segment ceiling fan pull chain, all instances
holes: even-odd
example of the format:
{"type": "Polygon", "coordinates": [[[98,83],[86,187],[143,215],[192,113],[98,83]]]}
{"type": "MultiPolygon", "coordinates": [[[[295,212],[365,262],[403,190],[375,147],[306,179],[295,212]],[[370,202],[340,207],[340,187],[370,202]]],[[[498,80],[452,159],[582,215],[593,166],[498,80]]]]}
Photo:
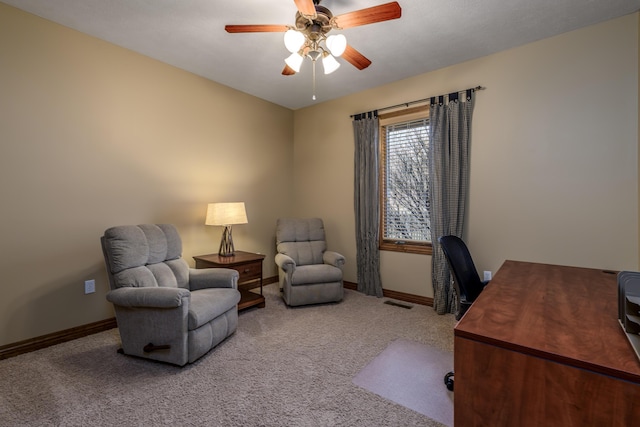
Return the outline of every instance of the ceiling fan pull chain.
{"type": "Polygon", "coordinates": [[[312,100],[316,101],[316,62],[314,59],[313,64],[313,70],[312,74],[313,84],[313,93],[312,100]]]}

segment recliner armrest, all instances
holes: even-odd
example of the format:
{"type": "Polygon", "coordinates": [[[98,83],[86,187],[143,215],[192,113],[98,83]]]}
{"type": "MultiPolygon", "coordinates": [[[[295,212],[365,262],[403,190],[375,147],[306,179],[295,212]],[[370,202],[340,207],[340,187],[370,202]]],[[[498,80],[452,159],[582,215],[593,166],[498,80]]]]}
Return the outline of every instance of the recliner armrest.
{"type": "Polygon", "coordinates": [[[325,264],[329,264],[342,269],[345,263],[345,257],[342,255],[336,252],[332,251],[325,251],[323,255],[323,261],[325,264]]]}
{"type": "Polygon", "coordinates": [[[169,308],[173,308],[181,306],[183,302],[183,298],[190,298],[190,291],[182,288],[158,287],[123,287],[108,292],[106,296],[107,300],[115,305],[125,307],[169,308]]]}
{"type": "Polygon", "coordinates": [[[276,265],[284,271],[288,272],[289,271],[295,270],[296,264],[294,260],[290,257],[284,254],[279,253],[275,255],[275,261],[276,265]]]}
{"type": "Polygon", "coordinates": [[[230,288],[237,289],[237,285],[239,274],[236,270],[225,268],[213,268],[197,269],[189,268],[189,288],[193,291],[201,289],[214,288],[230,288]]]}

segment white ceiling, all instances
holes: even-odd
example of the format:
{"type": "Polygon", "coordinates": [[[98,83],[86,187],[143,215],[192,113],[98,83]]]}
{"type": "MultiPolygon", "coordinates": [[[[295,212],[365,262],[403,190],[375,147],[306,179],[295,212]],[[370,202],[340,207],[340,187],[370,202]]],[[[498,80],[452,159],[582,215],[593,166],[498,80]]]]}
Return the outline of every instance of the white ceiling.
{"type": "MultiPolygon", "coordinates": [[[[317,101],[312,101],[312,77],[311,62],[306,60],[300,73],[293,76],[282,76],[283,60],[289,54],[284,46],[282,33],[229,34],[224,31],[224,24],[274,24],[293,25],[297,8],[293,0],[0,0],[5,3],[63,25],[132,50],[282,106],[296,109],[437,69],[631,13],[640,10],[640,0],[398,0],[402,8],[402,18],[344,30],[348,43],[371,60],[373,64],[362,72],[340,58],[342,66],[332,74],[325,77],[319,65],[317,79],[317,101]]],[[[386,3],[390,0],[324,0],[320,3],[336,15],[386,3]]]]}

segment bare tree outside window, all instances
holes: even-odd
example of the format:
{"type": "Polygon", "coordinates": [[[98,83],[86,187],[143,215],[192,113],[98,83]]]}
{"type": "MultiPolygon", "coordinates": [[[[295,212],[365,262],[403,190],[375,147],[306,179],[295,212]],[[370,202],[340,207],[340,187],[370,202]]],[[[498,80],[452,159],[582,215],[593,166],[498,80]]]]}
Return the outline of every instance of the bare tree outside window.
{"type": "Polygon", "coordinates": [[[429,132],[428,118],[425,118],[383,126],[383,171],[383,189],[382,194],[383,220],[382,241],[396,246],[408,244],[430,244],[431,240],[430,230],[428,180],[429,132]]]}

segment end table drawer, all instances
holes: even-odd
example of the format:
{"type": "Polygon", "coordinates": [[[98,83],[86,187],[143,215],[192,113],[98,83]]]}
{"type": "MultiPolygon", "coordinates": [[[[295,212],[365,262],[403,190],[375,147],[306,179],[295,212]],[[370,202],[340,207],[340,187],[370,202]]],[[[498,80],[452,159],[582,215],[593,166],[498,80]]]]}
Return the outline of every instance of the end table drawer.
{"type": "Polygon", "coordinates": [[[262,273],[262,263],[266,255],[241,251],[236,251],[233,256],[223,257],[218,254],[211,254],[194,256],[196,268],[229,268],[235,270],[239,273],[238,286],[241,296],[240,302],[238,304],[238,311],[253,307],[265,307],[265,299],[262,293],[263,280],[262,273]],[[260,287],[260,295],[249,290],[256,287],[260,287]]]}
{"type": "Polygon", "coordinates": [[[262,275],[262,262],[258,263],[247,264],[239,266],[234,267],[239,273],[239,278],[238,283],[242,283],[251,280],[260,279],[262,275]]]}

